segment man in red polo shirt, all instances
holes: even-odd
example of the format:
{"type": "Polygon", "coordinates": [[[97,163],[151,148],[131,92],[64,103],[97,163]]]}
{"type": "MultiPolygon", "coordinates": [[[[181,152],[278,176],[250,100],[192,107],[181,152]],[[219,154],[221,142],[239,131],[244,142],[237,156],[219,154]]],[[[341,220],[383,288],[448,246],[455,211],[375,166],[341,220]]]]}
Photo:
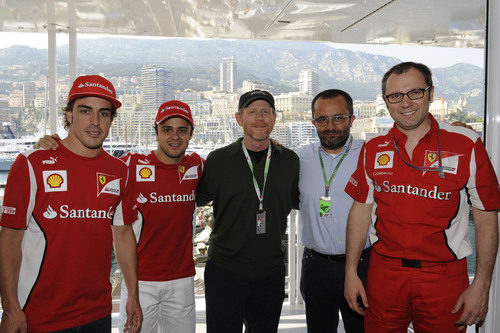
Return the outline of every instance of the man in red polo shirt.
{"type": "MultiPolygon", "coordinates": [[[[194,123],[190,107],[181,101],[173,100],[162,104],[159,108],[154,125],[158,143],[157,149],[147,154],[127,154],[121,158],[128,166],[133,185],[133,196],[138,206],[138,219],[133,225],[138,243],[138,263],[139,297],[144,316],[142,332],[195,332],[195,317],[194,280],[195,271],[193,257],[193,224],[196,189],[204,161],[197,153],[185,154],[194,130],[194,123]]],[[[126,284],[122,283],[119,329],[123,328],[128,319],[126,308],[128,293],[126,284]]],[[[57,142],[51,136],[46,136],[38,142],[46,149],[57,148],[57,142]]]]}
{"type": "MultiPolygon", "coordinates": [[[[138,262],[139,296],[144,315],[142,330],[146,332],[177,332],[194,333],[196,325],[195,316],[194,281],[195,270],[193,256],[193,227],[196,189],[204,161],[197,153],[185,154],[194,129],[194,124],[190,108],[187,104],[175,99],[162,104],[159,108],[154,125],[158,143],[157,149],[147,154],[129,154],[121,158],[127,163],[134,182],[134,197],[138,205],[139,219],[133,224],[138,242],[138,262]]],[[[127,317],[124,305],[127,299],[127,285],[122,284],[120,316],[120,327],[126,322],[127,317]]]]}
{"type": "Polygon", "coordinates": [[[128,321],[125,327],[131,332],[138,332],[141,326],[142,316],[138,298],[136,243],[131,223],[136,220],[137,212],[131,192],[127,189],[130,182],[127,166],[121,161],[107,154],[102,148],[102,143],[107,136],[114,117],[121,104],[116,98],[115,90],[110,81],[96,75],[78,77],[73,84],[64,111],[65,126],[68,130],[68,136],[59,142],[57,150],[31,150],[19,155],[10,170],[6,186],[0,223],[0,292],[4,311],[0,328],[1,332],[46,332],[63,330],[67,332],[111,332],[111,285],[109,280],[113,241],[117,258],[130,292],[127,304],[128,321]]]}
{"type": "Polygon", "coordinates": [[[500,196],[498,181],[482,141],[476,133],[463,127],[453,127],[434,118],[429,112],[434,90],[431,73],[426,65],[408,62],[396,65],[385,74],[382,83],[382,92],[388,109],[395,123],[391,130],[366,142],[360,155],[357,169],[346,186],[346,190],[355,200],[349,216],[347,231],[347,251],[345,296],[352,309],[365,316],[365,328],[367,332],[405,332],[411,321],[416,332],[456,332],[468,325],[482,323],[487,313],[489,291],[498,243],[498,224],[497,211],[500,207],[500,196]],[[468,238],[469,200],[472,206],[476,235],[477,266],[474,280],[469,287],[465,257],[473,252],[468,238]],[[371,220],[370,236],[373,246],[368,275],[366,292],[356,272],[356,268],[371,220]]]}

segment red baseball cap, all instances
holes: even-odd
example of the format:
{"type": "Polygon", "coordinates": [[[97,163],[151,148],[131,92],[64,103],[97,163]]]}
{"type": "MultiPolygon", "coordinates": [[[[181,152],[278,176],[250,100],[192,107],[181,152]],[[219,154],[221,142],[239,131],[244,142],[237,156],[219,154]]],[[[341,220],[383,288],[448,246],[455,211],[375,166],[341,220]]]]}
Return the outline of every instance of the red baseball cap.
{"type": "Polygon", "coordinates": [[[91,96],[103,98],[111,102],[112,105],[117,109],[121,107],[121,102],[116,99],[116,94],[115,89],[112,83],[103,77],[98,75],[88,75],[84,76],[79,76],[74,82],[68,96],[67,103],[71,102],[77,98],[91,96]]]}
{"type": "Polygon", "coordinates": [[[194,123],[193,119],[189,105],[183,102],[176,100],[172,100],[162,104],[159,108],[157,115],[155,119],[155,124],[157,125],[169,118],[174,117],[180,117],[184,119],[190,123],[194,128],[194,123]]]}

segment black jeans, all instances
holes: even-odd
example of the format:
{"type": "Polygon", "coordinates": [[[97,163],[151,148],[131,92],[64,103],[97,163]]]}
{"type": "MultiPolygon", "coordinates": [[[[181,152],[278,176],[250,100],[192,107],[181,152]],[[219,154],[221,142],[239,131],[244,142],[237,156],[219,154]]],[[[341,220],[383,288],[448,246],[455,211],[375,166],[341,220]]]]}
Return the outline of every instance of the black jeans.
{"type": "Polygon", "coordinates": [[[57,331],[52,333],[111,333],[111,315],[103,318],[85,325],[80,326],[68,329],[57,331]]]}
{"type": "Polygon", "coordinates": [[[205,284],[206,315],[207,333],[241,333],[244,322],[247,333],[270,333],[277,332],[281,310],[285,294],[284,290],[285,278],[285,266],[280,267],[268,275],[259,277],[249,277],[226,270],[208,260],[204,270],[205,284]]]}
{"type": "MultiPolygon", "coordinates": [[[[345,331],[348,333],[353,333],[364,332],[363,317],[350,309],[344,296],[345,266],[345,258],[336,259],[328,258],[318,255],[306,248],[303,255],[300,288],[306,307],[306,317],[308,333],[316,333],[337,332],[339,317],[338,313],[341,312],[345,331]]],[[[365,285],[368,267],[369,257],[369,252],[365,250],[365,255],[363,255],[358,266],[358,275],[365,285]]]]}

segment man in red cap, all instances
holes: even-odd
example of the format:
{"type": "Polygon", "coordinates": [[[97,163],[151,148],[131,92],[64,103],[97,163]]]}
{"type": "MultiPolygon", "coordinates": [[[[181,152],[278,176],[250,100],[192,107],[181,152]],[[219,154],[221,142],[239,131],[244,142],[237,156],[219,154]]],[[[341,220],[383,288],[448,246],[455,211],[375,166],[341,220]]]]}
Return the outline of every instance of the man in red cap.
{"type": "Polygon", "coordinates": [[[0,225],[0,292],[4,311],[0,328],[1,332],[44,332],[53,331],[78,332],[111,332],[111,285],[109,280],[113,241],[116,255],[129,290],[127,331],[138,332],[141,326],[142,314],[138,299],[136,242],[131,223],[136,220],[137,212],[131,193],[128,189],[129,173],[126,164],[108,154],[102,149],[102,143],[107,136],[117,109],[122,105],[116,98],[114,87],[108,80],[96,75],[78,77],[73,84],[64,111],[64,120],[68,133],[55,150],[30,150],[19,155],[11,168],[6,186],[0,225]]]}
{"type": "MultiPolygon", "coordinates": [[[[158,143],[157,149],[147,154],[128,154],[121,158],[128,165],[130,174],[134,183],[134,197],[138,206],[138,220],[133,224],[138,243],[138,262],[139,296],[144,315],[142,326],[142,332],[158,331],[163,332],[195,332],[194,268],[193,253],[193,215],[195,207],[195,192],[204,161],[197,153],[185,154],[194,129],[194,124],[190,108],[187,104],[176,100],[163,103],[159,108],[154,125],[158,143]]],[[[127,317],[125,306],[128,294],[127,286],[122,284],[120,315],[120,328],[124,327],[127,317]]],[[[57,142],[49,135],[39,141],[44,148],[57,148],[57,142]]]]}
{"type": "MultiPolygon", "coordinates": [[[[193,257],[193,217],[195,206],[195,194],[198,180],[201,175],[204,161],[197,153],[185,154],[193,133],[194,124],[190,108],[187,104],[176,100],[163,103],[159,108],[154,125],[158,144],[157,149],[146,155],[140,154],[128,154],[122,158],[128,165],[134,181],[134,196],[138,204],[139,220],[133,224],[138,242],[138,269],[140,302],[144,313],[143,332],[195,332],[196,323],[195,318],[194,279],[195,271],[193,257]]],[[[120,327],[126,321],[124,305],[127,298],[127,288],[122,284],[120,319],[120,327]]]]}

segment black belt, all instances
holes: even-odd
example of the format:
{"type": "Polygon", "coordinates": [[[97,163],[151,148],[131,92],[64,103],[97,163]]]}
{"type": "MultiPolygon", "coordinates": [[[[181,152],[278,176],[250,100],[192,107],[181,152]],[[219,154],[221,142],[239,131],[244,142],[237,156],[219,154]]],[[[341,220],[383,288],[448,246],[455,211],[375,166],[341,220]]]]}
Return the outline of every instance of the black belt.
{"type": "MultiPolygon", "coordinates": [[[[455,261],[431,261],[419,260],[400,258],[389,257],[384,255],[377,254],[382,257],[390,260],[394,260],[396,262],[401,262],[402,267],[414,268],[431,267],[439,265],[446,265],[446,264],[454,262],[455,261]]],[[[464,260],[465,259],[460,259],[456,261],[464,260]]]]}
{"type": "Polygon", "coordinates": [[[404,267],[417,268],[421,268],[422,266],[422,262],[419,260],[415,260],[401,259],[402,261],[402,266],[404,267]]]}
{"type": "Polygon", "coordinates": [[[453,262],[454,261],[446,262],[424,261],[418,260],[400,259],[403,267],[416,268],[429,267],[446,264],[453,262]]]}
{"type": "MultiPolygon", "coordinates": [[[[321,253],[309,248],[305,248],[303,252],[307,255],[312,255],[327,259],[330,261],[335,262],[345,262],[346,258],[346,254],[333,255],[329,255],[321,253]]],[[[371,247],[370,247],[363,250],[361,256],[362,260],[367,258],[370,252],[371,247]]]]}

